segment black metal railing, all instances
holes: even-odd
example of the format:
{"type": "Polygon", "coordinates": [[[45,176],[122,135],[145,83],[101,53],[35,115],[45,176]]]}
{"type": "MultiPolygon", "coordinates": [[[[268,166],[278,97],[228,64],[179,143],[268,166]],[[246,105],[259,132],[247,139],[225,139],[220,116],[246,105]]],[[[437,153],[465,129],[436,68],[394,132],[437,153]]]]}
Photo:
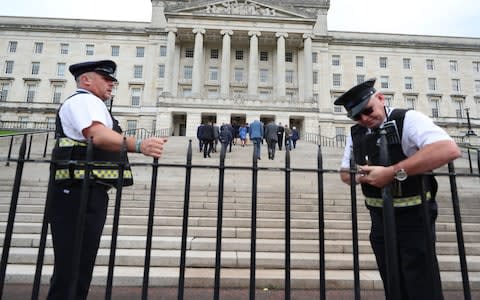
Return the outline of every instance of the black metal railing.
{"type": "MultiPolygon", "coordinates": [[[[256,276],[256,231],[258,171],[281,172],[285,177],[285,256],[284,289],[285,299],[291,299],[291,278],[290,269],[291,249],[290,245],[291,239],[290,215],[291,205],[291,177],[296,173],[310,173],[316,175],[318,187],[318,197],[319,279],[320,299],[326,299],[325,258],[324,246],[325,238],[324,213],[324,198],[325,186],[323,176],[327,173],[338,173],[338,170],[323,169],[323,163],[322,146],[318,146],[317,159],[317,168],[296,168],[291,166],[290,153],[287,148],[285,155],[285,165],[281,167],[259,167],[254,155],[251,166],[225,166],[225,155],[226,149],[222,147],[218,165],[192,165],[192,145],[191,140],[188,145],[185,164],[173,164],[161,163],[155,158],[152,163],[130,163],[130,166],[152,167],[148,216],[148,227],[146,239],[144,270],[142,290],[142,299],[148,299],[149,281],[149,272],[151,265],[150,256],[152,247],[153,225],[155,214],[156,193],[159,168],[179,168],[185,170],[181,251],[179,264],[178,299],[184,299],[186,259],[186,240],[188,232],[188,225],[190,204],[191,172],[193,168],[213,168],[219,171],[218,181],[217,206],[216,243],[214,299],[219,299],[221,273],[222,231],[225,172],[229,170],[241,170],[251,172],[252,184],[252,199],[251,248],[249,298],[255,300],[256,276]]],[[[15,219],[20,187],[22,183],[22,173],[25,164],[56,164],[61,162],[42,159],[36,160],[27,158],[27,142],[30,138],[25,134],[22,139],[18,155],[14,158],[9,156],[7,160],[16,164],[15,180],[13,185],[9,211],[2,251],[2,258],[0,266],[0,299],[2,298],[15,219]]],[[[465,299],[471,299],[466,257],[464,245],[458,193],[456,185],[457,178],[468,177],[473,175],[456,173],[453,164],[449,163],[448,172],[434,174],[438,176],[448,176],[451,184],[451,190],[456,228],[458,251],[460,260],[464,295],[465,299]]],[[[119,177],[115,199],[114,216],[106,292],[106,299],[111,299],[114,274],[116,241],[118,231],[122,194],[121,181],[119,177]]],[[[357,199],[355,185],[351,185],[352,238],[355,299],[360,299],[360,269],[359,264],[357,211],[356,207],[357,199]]],[[[32,292],[32,299],[38,299],[38,294],[45,250],[48,225],[44,214],[36,270],[32,292]]],[[[82,202],[87,197],[90,177],[88,167],[84,181],[82,202]]],[[[125,145],[122,149],[123,160],[119,165],[120,170],[119,174],[123,174],[122,169],[127,166],[125,145]]],[[[51,191],[47,193],[47,198],[45,206],[45,212],[51,201],[51,191]]],[[[80,163],[88,166],[93,166],[92,160],[88,159],[80,163]]],[[[82,217],[80,214],[77,233],[82,229],[82,217]]],[[[49,184],[49,191],[53,183],[52,175],[49,184]]],[[[91,147],[89,147],[87,157],[91,157],[91,147]]],[[[354,178],[355,171],[352,165],[351,174],[354,178]]],[[[81,248],[80,239],[76,247],[81,248]]],[[[73,257],[71,261],[76,261],[79,257],[73,257]]],[[[394,278],[395,274],[389,274],[394,278]]]]}

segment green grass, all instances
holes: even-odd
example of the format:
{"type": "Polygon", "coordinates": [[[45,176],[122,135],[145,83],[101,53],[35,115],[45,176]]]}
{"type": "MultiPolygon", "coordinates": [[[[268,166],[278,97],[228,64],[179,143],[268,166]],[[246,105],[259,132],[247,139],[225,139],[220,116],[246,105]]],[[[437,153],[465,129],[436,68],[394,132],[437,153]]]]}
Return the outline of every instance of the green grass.
{"type": "Polygon", "coordinates": [[[4,135],[13,134],[11,133],[16,133],[16,131],[8,130],[0,130],[0,136],[4,135]]]}

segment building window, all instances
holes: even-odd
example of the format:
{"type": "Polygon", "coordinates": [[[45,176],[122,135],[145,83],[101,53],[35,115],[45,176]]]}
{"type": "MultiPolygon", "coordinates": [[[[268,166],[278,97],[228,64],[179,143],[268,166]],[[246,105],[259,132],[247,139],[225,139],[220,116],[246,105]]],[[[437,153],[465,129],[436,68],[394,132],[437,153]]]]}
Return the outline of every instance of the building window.
{"type": "Polygon", "coordinates": [[[345,128],[343,127],[335,127],[335,137],[337,142],[345,142],[346,136],[345,132],[345,128]]]}
{"type": "Polygon", "coordinates": [[[18,43],[17,41],[9,41],[8,48],[8,52],[11,53],[15,53],[17,49],[18,43]]]}
{"type": "Polygon", "coordinates": [[[137,120],[127,120],[127,128],[126,130],[130,132],[135,132],[137,128],[137,120]]]}
{"type": "Polygon", "coordinates": [[[292,70],[286,70],[285,75],[286,75],[285,79],[286,83],[288,83],[292,84],[293,82],[294,71],[292,70]]]}
{"type": "Polygon", "coordinates": [[[356,76],[357,78],[357,84],[360,84],[364,82],[365,80],[365,75],[358,75],[356,76]]]}
{"type": "Polygon", "coordinates": [[[143,58],[145,55],[145,47],[136,47],[136,57],[141,58],[143,58]]]}
{"type": "Polygon", "coordinates": [[[210,58],[213,59],[218,59],[219,57],[219,50],[217,49],[211,49],[210,52],[210,58]]]}
{"type": "Polygon", "coordinates": [[[193,58],[194,56],[194,49],[192,48],[186,48],[185,51],[185,57],[188,58],[193,58]]]}
{"type": "Polygon", "coordinates": [[[238,60],[243,60],[244,56],[244,51],[242,50],[236,50],[235,53],[235,59],[238,60]]]}
{"type": "Polygon", "coordinates": [[[426,69],[429,70],[434,70],[434,60],[432,59],[427,59],[426,62],[426,69]]]}
{"type": "Polygon", "coordinates": [[[318,71],[313,71],[312,75],[313,83],[314,84],[318,84],[318,71]]]}
{"type": "Polygon", "coordinates": [[[411,59],[409,58],[403,58],[403,68],[406,69],[411,69],[411,59]]]}
{"type": "Polygon", "coordinates": [[[57,65],[56,76],[63,77],[65,76],[66,64],[64,63],[57,63],[57,65]]]}
{"type": "Polygon", "coordinates": [[[43,42],[36,42],[34,45],[34,53],[37,54],[41,54],[43,51],[43,42]]]}
{"type": "Polygon", "coordinates": [[[261,83],[267,83],[268,81],[268,69],[260,69],[259,78],[261,83]]]}
{"type": "Polygon", "coordinates": [[[341,74],[333,74],[332,79],[332,85],[335,87],[340,87],[342,83],[341,82],[341,74]]]}
{"type": "Polygon", "coordinates": [[[472,61],[473,71],[476,73],[480,73],[480,61],[474,61],[473,63],[472,61]]]}
{"type": "Polygon", "coordinates": [[[316,52],[312,52],[312,63],[318,63],[318,53],[316,52]]]}
{"type": "Polygon", "coordinates": [[[389,77],[387,76],[381,76],[380,79],[381,85],[379,86],[384,89],[388,89],[389,87],[389,77]]]}
{"type": "Polygon", "coordinates": [[[6,61],[5,64],[5,74],[11,74],[13,73],[14,61],[6,61]]]}
{"type": "Polygon", "coordinates": [[[165,66],[164,64],[160,64],[159,66],[158,64],[158,74],[159,78],[165,78],[165,66]]]}
{"type": "Polygon", "coordinates": [[[141,65],[135,65],[134,68],[134,78],[143,78],[143,66],[141,65]]]}
{"type": "Polygon", "coordinates": [[[356,67],[364,67],[364,57],[362,56],[356,56],[356,67]]]}
{"type": "Polygon", "coordinates": [[[270,98],[270,92],[266,90],[260,90],[259,93],[259,99],[264,100],[266,100],[270,98]]]}
{"type": "Polygon", "coordinates": [[[386,106],[391,107],[393,106],[393,96],[389,95],[385,95],[385,100],[386,106]]]}
{"type": "Polygon", "coordinates": [[[476,80],[474,81],[475,93],[480,94],[480,80],[476,80]]]}
{"type": "Polygon", "coordinates": [[[387,66],[387,57],[380,57],[379,60],[379,64],[380,68],[384,68],[383,69],[387,68],[388,64],[387,66]]]}
{"type": "Polygon", "coordinates": [[[64,85],[60,85],[57,84],[53,85],[53,93],[52,102],[55,103],[60,103],[62,98],[63,86],[64,85]]]}
{"type": "Polygon", "coordinates": [[[32,62],[31,69],[31,74],[33,75],[37,75],[39,74],[40,66],[40,62],[32,62]]]}
{"type": "Polygon", "coordinates": [[[293,62],[293,52],[289,51],[288,51],[286,52],[285,53],[285,61],[288,62],[293,62]]]}
{"type": "Polygon", "coordinates": [[[461,79],[453,79],[451,80],[452,86],[452,91],[455,92],[459,92],[461,91],[460,80],[461,79]]]}
{"type": "Polygon", "coordinates": [[[118,57],[119,56],[120,46],[111,46],[111,56],[116,57],[118,57]]]}
{"type": "Polygon", "coordinates": [[[192,92],[191,89],[192,88],[183,88],[182,93],[184,97],[190,97],[192,92]]]}
{"type": "Polygon", "coordinates": [[[37,85],[34,83],[30,83],[28,84],[27,85],[26,102],[31,103],[33,102],[35,98],[35,94],[37,85]]]}
{"type": "Polygon", "coordinates": [[[56,124],[56,117],[48,117],[46,118],[47,128],[49,130],[55,130],[56,124]]]}
{"type": "Polygon", "coordinates": [[[463,117],[463,110],[464,110],[463,106],[463,102],[462,100],[452,99],[455,101],[453,101],[455,105],[456,109],[455,108],[456,114],[456,118],[458,119],[462,119],[463,117]]]}
{"type": "Polygon", "coordinates": [[[342,106],[335,105],[334,108],[334,113],[342,113],[342,106]]]}
{"type": "Polygon", "coordinates": [[[162,45],[161,47],[160,45],[160,56],[162,57],[166,57],[167,55],[167,47],[162,45]]]}
{"type": "Polygon", "coordinates": [[[235,68],[234,71],[234,81],[239,82],[243,82],[243,68],[235,68]]]}
{"type": "Polygon", "coordinates": [[[10,83],[6,82],[1,82],[0,85],[0,101],[3,102],[7,101],[9,89],[10,89],[10,83]]]}
{"type": "Polygon", "coordinates": [[[413,88],[413,78],[411,77],[405,77],[404,80],[404,84],[405,90],[412,90],[413,88]]]}
{"type": "Polygon", "coordinates": [[[209,67],[209,77],[208,77],[210,81],[218,81],[218,67],[209,67]]]}
{"type": "Polygon", "coordinates": [[[95,46],[92,44],[87,44],[85,50],[85,55],[87,56],[91,56],[95,55],[95,46]]]}
{"type": "Polygon", "coordinates": [[[451,60],[449,61],[450,71],[455,72],[459,71],[458,70],[458,62],[455,60],[451,60]]]}
{"type": "Polygon", "coordinates": [[[69,52],[69,44],[65,43],[61,43],[60,46],[60,54],[63,55],[67,55],[69,52]]]}
{"type": "Polygon", "coordinates": [[[436,91],[437,89],[437,82],[436,78],[428,78],[428,89],[431,91],[436,91]]]}
{"type": "Polygon", "coordinates": [[[406,107],[407,109],[411,109],[414,110],[415,108],[415,99],[416,101],[415,97],[406,97],[405,102],[406,100],[406,107]]]}
{"type": "Polygon", "coordinates": [[[210,99],[215,99],[219,98],[219,93],[218,89],[208,89],[207,92],[207,97],[210,99]]]}
{"type": "Polygon", "coordinates": [[[260,61],[268,61],[268,52],[266,51],[260,51],[260,61]]]}
{"type": "Polygon", "coordinates": [[[340,66],[340,55],[332,55],[332,66],[340,66]]]}
{"type": "Polygon", "coordinates": [[[140,106],[141,92],[141,88],[131,88],[131,105],[134,106],[140,106]]]}
{"type": "Polygon", "coordinates": [[[439,100],[435,98],[433,98],[430,100],[431,110],[431,114],[432,118],[438,118],[439,116],[439,100]]]}
{"type": "Polygon", "coordinates": [[[192,78],[193,71],[193,67],[191,66],[184,66],[184,74],[183,78],[186,80],[191,80],[192,78]]]}

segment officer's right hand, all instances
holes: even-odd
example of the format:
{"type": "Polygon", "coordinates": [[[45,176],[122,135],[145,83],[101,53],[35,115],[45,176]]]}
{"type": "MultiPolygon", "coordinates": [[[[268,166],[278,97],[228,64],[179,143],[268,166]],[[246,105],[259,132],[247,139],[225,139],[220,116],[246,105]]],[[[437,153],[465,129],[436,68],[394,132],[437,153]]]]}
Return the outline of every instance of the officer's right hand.
{"type": "Polygon", "coordinates": [[[154,137],[143,140],[140,147],[141,151],[144,155],[149,156],[156,158],[160,158],[163,152],[164,145],[167,141],[167,138],[159,138],[154,137]]]}

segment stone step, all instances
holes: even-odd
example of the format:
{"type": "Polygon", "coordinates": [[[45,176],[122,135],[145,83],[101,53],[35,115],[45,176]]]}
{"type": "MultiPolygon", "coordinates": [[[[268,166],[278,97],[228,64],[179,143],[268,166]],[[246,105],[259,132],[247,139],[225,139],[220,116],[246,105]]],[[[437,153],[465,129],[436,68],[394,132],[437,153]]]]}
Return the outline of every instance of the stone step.
{"type": "MultiPolygon", "coordinates": [[[[277,216],[272,215],[268,217],[257,217],[257,228],[284,228],[285,224],[284,219],[277,216]]],[[[250,228],[251,224],[251,217],[229,216],[224,216],[222,222],[224,227],[235,227],[250,228]]],[[[201,216],[193,216],[189,215],[189,226],[200,227],[215,227],[217,222],[217,217],[201,216]]],[[[290,224],[291,228],[298,229],[319,229],[318,219],[299,219],[292,217],[290,224]]],[[[40,227],[43,220],[43,214],[18,212],[14,220],[18,223],[36,223],[40,227]]],[[[182,226],[183,217],[179,216],[167,216],[155,215],[155,226],[182,226]]],[[[143,215],[127,215],[123,213],[120,218],[119,222],[121,226],[132,225],[146,225],[148,219],[143,215]]],[[[345,220],[325,219],[324,224],[324,229],[338,229],[347,230],[352,228],[351,220],[345,220]]],[[[448,222],[446,223],[440,221],[436,223],[436,232],[456,232],[456,228],[454,224],[448,222]]],[[[463,232],[478,232],[478,224],[463,222],[462,225],[463,232]]],[[[357,225],[359,230],[368,230],[370,227],[370,221],[364,217],[364,220],[358,220],[357,225]]],[[[8,220],[8,213],[0,213],[0,220],[4,225],[8,220]]],[[[113,215],[107,216],[106,224],[111,225],[113,222],[113,215]]]]}
{"type": "MultiPolygon", "coordinates": [[[[115,262],[116,266],[143,266],[145,258],[145,249],[117,249],[115,262]]],[[[151,249],[151,266],[156,267],[173,267],[178,266],[180,259],[180,250],[165,250],[151,249]]],[[[214,267],[216,255],[215,251],[197,250],[189,250],[186,254],[186,266],[193,268],[204,267],[214,267]]],[[[231,268],[248,268],[250,264],[250,253],[241,251],[222,251],[221,256],[221,263],[222,267],[231,268]]],[[[285,258],[284,252],[264,252],[256,251],[256,264],[257,268],[284,268],[285,258]]],[[[353,265],[353,256],[349,253],[345,254],[341,253],[325,253],[325,265],[326,269],[335,270],[350,270],[353,265]]],[[[305,253],[291,252],[291,267],[295,269],[319,269],[318,253],[305,253]]],[[[10,248],[9,257],[9,261],[16,264],[35,264],[37,259],[37,254],[38,250],[33,248],[15,248],[10,248]]],[[[442,255],[438,257],[440,269],[446,271],[460,271],[460,265],[458,256],[454,255],[442,255]]],[[[374,254],[359,254],[359,265],[362,270],[377,270],[374,254]]],[[[96,265],[102,266],[108,265],[110,253],[109,249],[99,249],[96,261],[96,265]]],[[[467,262],[469,271],[476,272],[480,271],[480,256],[467,256],[467,262]]],[[[53,249],[47,248],[45,252],[44,260],[44,264],[49,265],[53,265],[53,249]]]]}
{"type": "MultiPolygon", "coordinates": [[[[225,288],[249,288],[250,270],[241,268],[222,268],[220,275],[220,287],[225,288]]],[[[113,285],[118,286],[142,286],[144,267],[131,267],[119,266],[114,268],[114,276],[113,285]]],[[[179,267],[150,267],[149,272],[149,285],[169,287],[178,285],[179,267]]],[[[185,274],[185,287],[214,287],[215,268],[187,268],[185,274]]],[[[292,289],[318,289],[320,275],[318,270],[291,269],[291,280],[290,284],[292,289]]],[[[257,269],[256,273],[256,287],[275,289],[280,289],[284,287],[285,270],[279,269],[257,269]]],[[[353,272],[349,270],[327,270],[325,274],[326,280],[326,289],[347,289],[352,290],[354,286],[353,272]]],[[[7,282],[26,283],[32,283],[36,266],[16,264],[10,264],[7,268],[7,282]]],[[[365,290],[383,290],[383,285],[379,273],[374,270],[360,270],[360,289],[365,290]]],[[[443,290],[462,290],[462,277],[457,271],[441,271],[442,285],[443,290]]],[[[96,266],[94,270],[92,285],[106,286],[106,279],[108,272],[108,266],[96,266]]],[[[480,289],[480,272],[469,272],[470,289],[476,290],[480,289]]],[[[41,282],[45,284],[49,283],[52,270],[52,266],[45,266],[42,273],[41,282]]]]}
{"type": "MultiPolygon", "coordinates": [[[[234,227],[222,227],[222,236],[226,238],[249,238],[251,232],[250,228],[234,227]]],[[[256,232],[257,238],[264,239],[268,238],[279,239],[284,238],[285,233],[283,228],[257,228],[256,232]]],[[[165,236],[169,237],[182,235],[182,228],[178,226],[160,226],[154,225],[153,230],[153,236],[165,236]]],[[[204,226],[200,227],[196,226],[188,226],[188,235],[195,237],[216,237],[216,227],[212,227],[204,226]]],[[[307,229],[291,228],[291,235],[300,240],[318,240],[318,229],[307,229]]],[[[325,229],[325,239],[340,240],[348,240],[352,238],[352,234],[350,229],[325,229]]],[[[118,231],[118,235],[145,235],[147,230],[147,225],[120,225],[118,231]]],[[[14,228],[14,233],[30,233],[39,234],[41,229],[41,224],[16,222],[14,228]]],[[[456,232],[437,232],[437,241],[442,242],[456,242],[456,232]]],[[[463,236],[465,243],[475,243],[480,242],[480,232],[464,232],[463,236]]],[[[359,240],[369,240],[369,229],[358,229],[358,236],[359,240]]],[[[112,226],[108,223],[104,229],[103,234],[111,234],[112,226]]],[[[4,228],[0,228],[0,232],[4,232],[4,228]]]]}
{"type": "MultiPolygon", "coordinates": [[[[210,251],[214,251],[216,246],[216,239],[212,237],[194,237],[188,236],[186,242],[186,249],[199,251],[203,250],[210,251]]],[[[117,238],[117,249],[144,249],[146,244],[146,239],[144,235],[137,235],[133,236],[119,235],[117,238]]],[[[181,237],[164,237],[154,236],[152,239],[152,248],[162,250],[179,250],[181,246],[181,237]]],[[[12,247],[26,247],[39,248],[39,234],[19,233],[14,233],[12,241],[12,247]]],[[[278,239],[271,238],[267,239],[257,239],[256,246],[257,251],[266,252],[280,252],[284,251],[285,244],[283,239],[278,239]]],[[[222,238],[222,249],[229,251],[250,251],[250,244],[251,242],[249,238],[222,238]]],[[[325,253],[352,253],[353,251],[351,240],[331,240],[325,240],[325,253]]],[[[303,240],[293,239],[290,244],[292,252],[309,252],[318,253],[319,244],[318,240],[303,240]]],[[[458,247],[456,242],[436,242],[436,249],[438,255],[457,255],[458,251],[458,247]]],[[[469,242],[465,244],[466,254],[471,255],[480,256],[480,243],[469,242]]],[[[369,241],[363,240],[359,240],[359,253],[366,253],[371,254],[372,250],[369,241]]],[[[105,235],[101,239],[100,248],[110,249],[111,244],[111,236],[105,235]]],[[[51,236],[47,234],[47,248],[52,248],[51,236]]],[[[0,239],[4,239],[4,234],[0,234],[0,239]]]]}

